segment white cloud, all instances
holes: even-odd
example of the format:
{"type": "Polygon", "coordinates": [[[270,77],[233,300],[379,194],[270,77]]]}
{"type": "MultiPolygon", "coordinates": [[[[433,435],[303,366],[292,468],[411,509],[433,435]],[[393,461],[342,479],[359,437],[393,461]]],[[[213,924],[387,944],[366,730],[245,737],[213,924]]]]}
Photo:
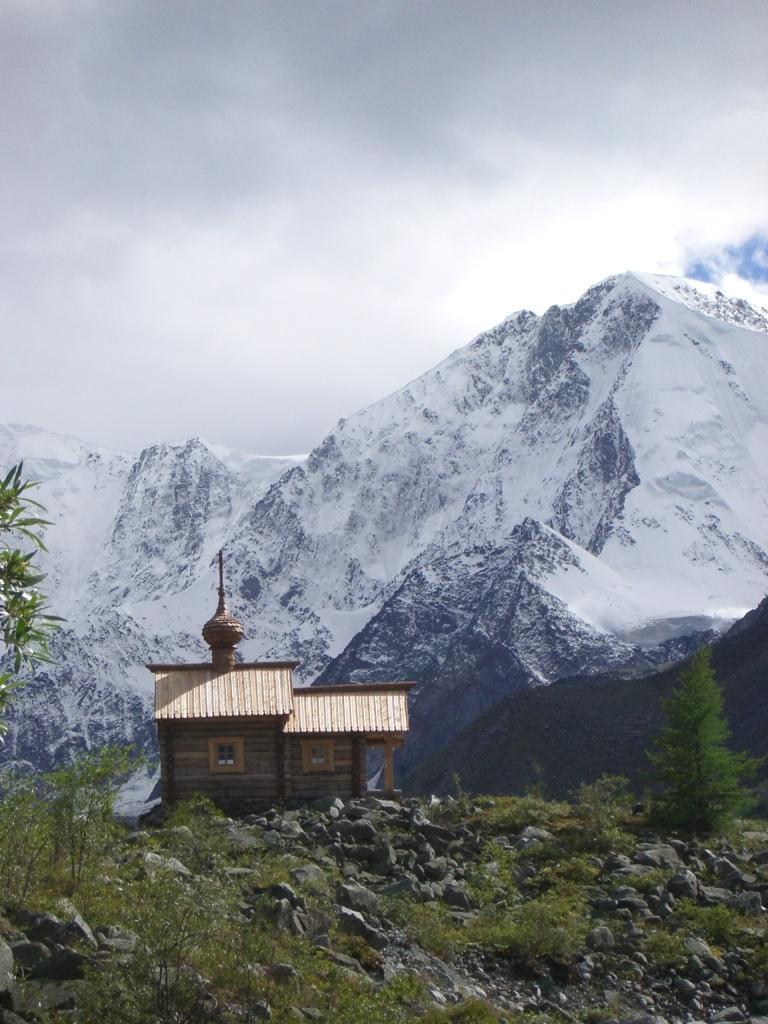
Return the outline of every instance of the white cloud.
{"type": "Polygon", "coordinates": [[[0,159],[0,201],[8,228],[0,245],[0,303],[6,328],[0,370],[4,419],[24,419],[123,447],[195,433],[263,452],[308,449],[340,417],[396,388],[511,311],[572,301],[595,280],[628,268],[680,274],[689,253],[739,239],[768,224],[768,145],[763,128],[768,76],[762,53],[768,10],[762,3],[710,3],[695,12],[685,3],[542,4],[371,3],[269,5],[229,3],[227,19],[208,3],[111,5],[82,3],[61,19],[9,8],[0,19],[11,133],[0,159]]]}

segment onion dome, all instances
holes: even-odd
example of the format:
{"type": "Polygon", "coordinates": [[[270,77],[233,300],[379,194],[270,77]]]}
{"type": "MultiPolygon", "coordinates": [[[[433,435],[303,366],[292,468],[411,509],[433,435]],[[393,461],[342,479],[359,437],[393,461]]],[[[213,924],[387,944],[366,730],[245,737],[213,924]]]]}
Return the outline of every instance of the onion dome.
{"type": "Polygon", "coordinates": [[[231,669],[236,665],[235,648],[242,639],[244,634],[243,626],[229,611],[226,604],[223,577],[223,556],[219,551],[219,586],[218,591],[219,599],[217,608],[212,618],[205,623],[202,629],[203,638],[210,648],[212,653],[212,662],[215,667],[223,671],[231,669]]]}

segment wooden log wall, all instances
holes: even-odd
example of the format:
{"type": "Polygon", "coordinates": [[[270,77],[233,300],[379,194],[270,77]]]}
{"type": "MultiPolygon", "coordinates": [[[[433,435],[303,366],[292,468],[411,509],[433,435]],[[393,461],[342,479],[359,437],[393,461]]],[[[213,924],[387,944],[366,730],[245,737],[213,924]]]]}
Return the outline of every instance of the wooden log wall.
{"type": "Polygon", "coordinates": [[[176,798],[175,783],[174,742],[175,737],[174,722],[160,722],[158,732],[161,772],[161,791],[163,803],[173,804],[176,798]]]}
{"type": "Polygon", "coordinates": [[[286,737],[290,751],[290,795],[297,799],[309,799],[324,796],[337,795],[343,799],[360,795],[361,775],[364,777],[365,740],[345,733],[333,736],[321,735],[316,736],[292,735],[286,737]],[[334,770],[330,772],[303,772],[302,742],[312,739],[332,739],[334,747],[334,770]]]}
{"type": "Polygon", "coordinates": [[[197,793],[201,793],[213,800],[226,802],[271,801],[281,799],[280,792],[283,785],[279,752],[280,722],[262,719],[255,723],[247,720],[200,723],[180,723],[175,726],[173,761],[175,800],[186,799],[197,793]],[[210,773],[209,768],[209,737],[244,737],[244,773],[210,773]]]}
{"type": "Polygon", "coordinates": [[[163,800],[168,803],[192,797],[197,792],[225,806],[245,807],[249,804],[260,805],[294,799],[298,800],[337,795],[344,799],[365,795],[367,783],[367,745],[365,736],[347,734],[307,736],[284,734],[282,720],[261,718],[217,722],[184,721],[159,723],[163,800]],[[211,773],[209,769],[209,739],[228,736],[244,738],[244,773],[211,773]],[[334,768],[332,772],[304,772],[301,742],[313,739],[327,739],[333,742],[334,768]]]}

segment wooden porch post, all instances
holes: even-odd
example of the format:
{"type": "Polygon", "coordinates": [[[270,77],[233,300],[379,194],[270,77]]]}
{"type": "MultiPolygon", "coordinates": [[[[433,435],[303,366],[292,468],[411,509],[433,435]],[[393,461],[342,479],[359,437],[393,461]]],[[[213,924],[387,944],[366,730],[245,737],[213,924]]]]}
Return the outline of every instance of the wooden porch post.
{"type": "Polygon", "coordinates": [[[394,778],[393,761],[394,743],[390,740],[386,740],[384,746],[384,789],[387,794],[391,795],[394,791],[394,778]]]}

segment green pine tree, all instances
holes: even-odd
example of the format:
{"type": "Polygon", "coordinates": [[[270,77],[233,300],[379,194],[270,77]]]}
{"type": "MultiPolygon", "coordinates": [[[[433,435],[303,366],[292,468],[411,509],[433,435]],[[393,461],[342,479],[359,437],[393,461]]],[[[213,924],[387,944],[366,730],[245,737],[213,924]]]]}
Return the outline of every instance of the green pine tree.
{"type": "Polygon", "coordinates": [[[653,818],[665,826],[703,834],[721,827],[735,814],[746,809],[750,802],[749,794],[741,783],[753,776],[762,761],[728,750],[727,743],[730,733],[723,707],[723,699],[711,665],[709,648],[703,648],[681,674],[678,687],[663,704],[667,722],[648,754],[658,781],[665,787],[653,805],[653,818]]]}

